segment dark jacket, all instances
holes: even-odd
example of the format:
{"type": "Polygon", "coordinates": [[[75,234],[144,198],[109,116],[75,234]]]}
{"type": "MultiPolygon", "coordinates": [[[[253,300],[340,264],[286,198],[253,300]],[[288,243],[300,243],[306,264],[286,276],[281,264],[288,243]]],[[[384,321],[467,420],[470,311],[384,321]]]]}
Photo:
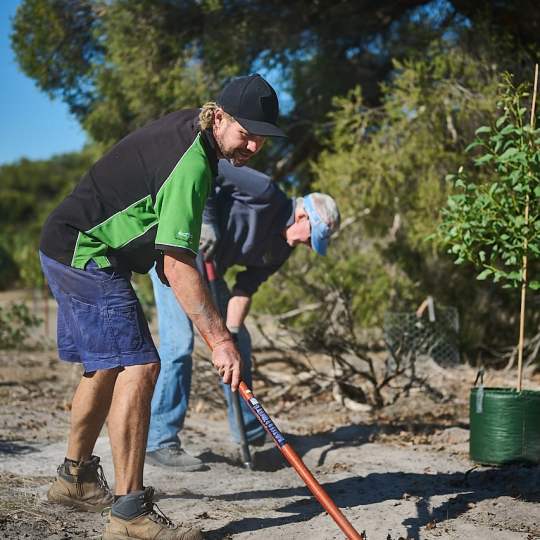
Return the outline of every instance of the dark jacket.
{"type": "Polygon", "coordinates": [[[283,236],[283,231],[294,222],[294,202],[266,175],[248,167],[235,167],[225,160],[220,160],[218,164],[218,176],[216,180],[215,195],[209,200],[205,209],[204,222],[216,224],[220,233],[220,238],[214,258],[218,273],[222,276],[227,269],[235,264],[246,268],[237,274],[233,292],[242,292],[251,296],[266,279],[280,268],[293,251],[283,236]]]}

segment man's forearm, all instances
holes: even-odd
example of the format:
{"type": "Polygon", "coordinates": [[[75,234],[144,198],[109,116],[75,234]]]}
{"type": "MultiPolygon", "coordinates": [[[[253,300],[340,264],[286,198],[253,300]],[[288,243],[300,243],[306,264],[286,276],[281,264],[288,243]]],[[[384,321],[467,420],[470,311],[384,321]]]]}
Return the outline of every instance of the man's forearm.
{"type": "Polygon", "coordinates": [[[251,296],[233,295],[228,302],[227,311],[227,327],[232,330],[240,328],[242,325],[249,312],[251,301],[251,296]]]}
{"type": "Polygon", "coordinates": [[[224,322],[215,307],[207,287],[197,269],[193,258],[188,255],[183,255],[170,253],[164,255],[164,272],[175,295],[184,310],[208,345],[212,349],[219,343],[231,338],[230,334],[226,328],[224,322]]]}

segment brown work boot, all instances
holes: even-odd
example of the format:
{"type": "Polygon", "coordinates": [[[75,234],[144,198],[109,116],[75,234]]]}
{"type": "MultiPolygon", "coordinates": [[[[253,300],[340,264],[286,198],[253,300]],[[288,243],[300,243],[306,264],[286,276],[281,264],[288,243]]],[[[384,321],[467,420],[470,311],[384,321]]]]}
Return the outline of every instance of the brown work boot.
{"type": "Polygon", "coordinates": [[[94,456],[85,461],[75,462],[67,460],[57,468],[58,476],[50,488],[47,495],[49,501],[55,503],[66,505],[83,511],[98,512],[109,506],[113,503],[113,498],[103,473],[103,468],[99,465],[100,457],[94,456]]]}
{"type": "Polygon", "coordinates": [[[142,491],[134,492],[118,498],[112,506],[108,521],[102,539],[109,540],[204,540],[203,534],[200,529],[193,527],[176,525],[164,515],[152,501],[154,492],[153,488],[147,487],[142,491]]]}

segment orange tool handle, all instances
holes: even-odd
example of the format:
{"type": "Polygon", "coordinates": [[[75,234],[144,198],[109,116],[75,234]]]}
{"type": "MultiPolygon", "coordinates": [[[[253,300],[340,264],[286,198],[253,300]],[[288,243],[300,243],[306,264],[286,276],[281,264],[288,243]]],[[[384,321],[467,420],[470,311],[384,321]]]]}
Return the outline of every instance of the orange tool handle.
{"type": "Polygon", "coordinates": [[[213,282],[217,280],[217,275],[214,263],[211,261],[205,261],[204,264],[205,269],[207,276],[209,282],[213,282]]]}
{"type": "Polygon", "coordinates": [[[359,534],[315,478],[295,451],[287,442],[277,427],[256,399],[252,392],[244,382],[240,382],[239,388],[239,392],[259,421],[270,435],[281,452],[290,465],[293,467],[319,502],[340,528],[345,534],[349,540],[365,540],[365,534],[359,534]]]}

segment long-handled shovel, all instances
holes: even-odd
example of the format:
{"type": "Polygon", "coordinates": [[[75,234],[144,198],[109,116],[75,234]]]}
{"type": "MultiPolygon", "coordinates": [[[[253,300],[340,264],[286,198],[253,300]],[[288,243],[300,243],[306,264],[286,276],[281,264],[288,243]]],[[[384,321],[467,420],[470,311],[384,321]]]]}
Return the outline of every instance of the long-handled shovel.
{"type": "MultiPolygon", "coordinates": [[[[240,444],[243,464],[245,468],[253,469],[253,464],[245,431],[245,427],[238,392],[231,392],[231,397],[234,414],[240,437],[240,444]]],[[[204,263],[206,275],[208,280],[210,291],[216,307],[219,312],[219,294],[217,288],[217,275],[213,261],[209,260],[204,263]]]]}
{"type": "Polygon", "coordinates": [[[244,382],[240,382],[239,393],[246,402],[261,424],[270,435],[285,458],[296,471],[319,502],[340,528],[345,534],[349,540],[366,540],[365,533],[359,534],[332,500],[315,478],[292,447],[286,441],[284,437],[267,413],[244,382]]]}
{"type": "MultiPolygon", "coordinates": [[[[252,462],[246,437],[238,395],[240,394],[258,420],[271,437],[287,461],[296,471],[319,502],[345,534],[349,540],[366,540],[365,533],[359,534],[305,465],[302,460],[286,440],[247,385],[242,381],[237,392],[231,392],[236,421],[240,429],[242,453],[245,466],[252,468],[252,462]]],[[[205,261],[205,269],[210,288],[215,303],[219,310],[217,284],[217,275],[212,261],[205,261]]]]}

